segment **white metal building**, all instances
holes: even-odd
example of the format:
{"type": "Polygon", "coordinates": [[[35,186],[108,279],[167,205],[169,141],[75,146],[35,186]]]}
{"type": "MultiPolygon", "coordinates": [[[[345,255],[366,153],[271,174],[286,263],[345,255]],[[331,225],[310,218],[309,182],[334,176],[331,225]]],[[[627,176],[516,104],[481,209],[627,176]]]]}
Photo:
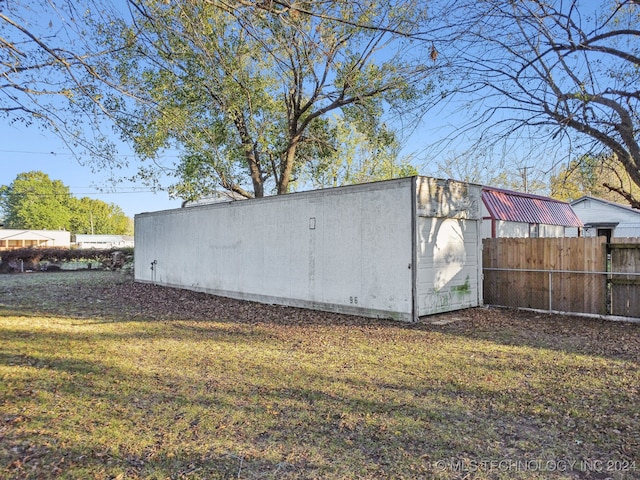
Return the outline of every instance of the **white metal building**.
{"type": "Polygon", "coordinates": [[[137,281],[189,289],[235,298],[375,317],[414,321],[424,315],[482,305],[481,268],[481,186],[424,177],[412,177],[401,179],[255,199],[140,214],[135,216],[135,276],[137,281]]]}
{"type": "Polygon", "coordinates": [[[589,196],[584,196],[570,203],[572,207],[584,225],[582,232],[583,236],[604,236],[608,238],[617,237],[640,237],[640,210],[634,209],[630,207],[605,200],[589,196]]]}
{"type": "Polygon", "coordinates": [[[134,247],[134,237],[127,235],[90,234],[77,234],[72,237],[76,247],[83,249],[103,249],[126,248],[130,248],[134,247]]]}
{"type": "Polygon", "coordinates": [[[70,248],[70,232],[61,230],[34,230],[12,229],[0,229],[0,250],[4,250],[31,247],[53,247],[70,248]]]}

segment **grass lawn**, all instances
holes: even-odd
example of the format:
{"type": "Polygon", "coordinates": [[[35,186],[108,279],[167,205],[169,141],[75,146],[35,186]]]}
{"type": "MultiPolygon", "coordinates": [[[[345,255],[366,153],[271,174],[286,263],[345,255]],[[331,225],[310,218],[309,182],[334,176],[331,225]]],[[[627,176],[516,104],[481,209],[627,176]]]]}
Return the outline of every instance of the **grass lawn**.
{"type": "Polygon", "coordinates": [[[237,301],[186,291],[133,283],[129,276],[111,272],[58,272],[0,276],[0,478],[177,479],[383,478],[486,479],[629,479],[640,478],[640,324],[626,323],[481,308],[434,316],[414,325],[237,301]]]}

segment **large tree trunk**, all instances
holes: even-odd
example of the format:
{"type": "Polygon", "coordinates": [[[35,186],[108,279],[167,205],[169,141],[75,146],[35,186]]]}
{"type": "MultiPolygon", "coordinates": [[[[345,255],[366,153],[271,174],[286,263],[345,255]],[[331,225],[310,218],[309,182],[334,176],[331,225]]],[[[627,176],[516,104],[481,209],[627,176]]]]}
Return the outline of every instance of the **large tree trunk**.
{"type": "Polygon", "coordinates": [[[298,139],[297,138],[291,141],[285,153],[284,158],[280,167],[280,178],[278,179],[277,190],[278,195],[284,194],[288,193],[288,187],[291,180],[291,174],[292,174],[296,151],[298,143],[298,139]]]}
{"type": "Polygon", "coordinates": [[[259,198],[264,196],[264,183],[259,161],[259,155],[257,151],[254,147],[254,143],[249,133],[244,116],[242,115],[237,115],[234,121],[237,130],[241,140],[245,158],[249,169],[254,191],[254,197],[259,198]]]}

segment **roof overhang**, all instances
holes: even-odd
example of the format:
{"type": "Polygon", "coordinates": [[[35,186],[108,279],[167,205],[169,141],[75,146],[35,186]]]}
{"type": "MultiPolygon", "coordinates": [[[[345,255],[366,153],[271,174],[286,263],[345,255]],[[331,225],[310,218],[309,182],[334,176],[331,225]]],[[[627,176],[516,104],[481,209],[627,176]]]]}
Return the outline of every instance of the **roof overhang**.
{"type": "Polygon", "coordinates": [[[522,223],[552,225],[568,227],[582,227],[583,223],[575,213],[569,203],[548,197],[484,186],[482,192],[482,200],[492,220],[497,220],[522,223]]]}
{"type": "Polygon", "coordinates": [[[584,224],[584,228],[586,229],[593,228],[614,228],[618,226],[619,222],[590,222],[592,223],[588,223],[584,224]]]}

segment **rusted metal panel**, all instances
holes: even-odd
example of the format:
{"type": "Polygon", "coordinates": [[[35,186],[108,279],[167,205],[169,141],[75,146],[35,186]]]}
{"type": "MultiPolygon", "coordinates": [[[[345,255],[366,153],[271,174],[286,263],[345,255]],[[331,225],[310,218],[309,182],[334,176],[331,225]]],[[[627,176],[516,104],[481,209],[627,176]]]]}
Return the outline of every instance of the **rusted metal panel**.
{"type": "Polygon", "coordinates": [[[571,227],[579,227],[583,225],[569,203],[547,197],[488,187],[484,187],[482,191],[482,200],[493,220],[497,220],[535,224],[560,225],[571,227]]]}

